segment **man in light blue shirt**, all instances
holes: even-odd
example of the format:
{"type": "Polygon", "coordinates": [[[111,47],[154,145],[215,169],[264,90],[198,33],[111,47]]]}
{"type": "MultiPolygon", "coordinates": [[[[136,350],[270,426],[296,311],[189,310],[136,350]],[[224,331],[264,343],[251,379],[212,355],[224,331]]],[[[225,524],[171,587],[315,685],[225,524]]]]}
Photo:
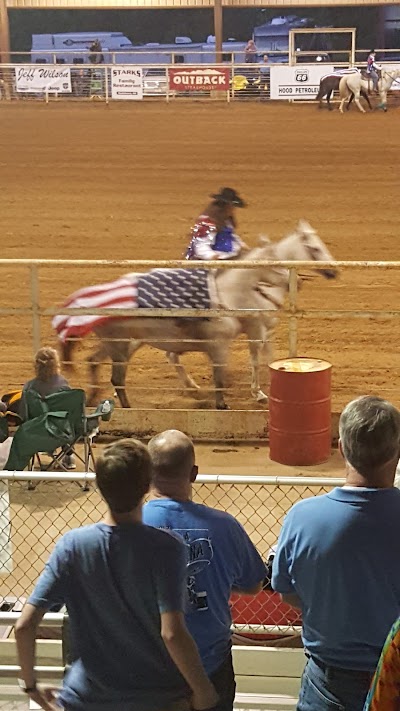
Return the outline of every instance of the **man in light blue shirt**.
{"type": "Polygon", "coordinates": [[[193,443],[183,432],[169,430],[150,440],[149,449],[153,465],[153,500],[146,504],[143,510],[143,520],[146,524],[169,530],[185,542],[187,549],[187,590],[186,623],[198,647],[203,664],[220,697],[217,711],[232,711],[235,693],[235,686],[231,652],[231,617],[229,601],[232,590],[245,594],[254,594],[260,591],[266,574],[265,565],[245,531],[238,521],[229,514],[191,501],[191,492],[197,473],[193,443]]]}
{"type": "Polygon", "coordinates": [[[150,488],[151,462],[146,446],[134,440],[122,440],[106,447],[96,464],[97,485],[108,506],[108,511],[103,522],[70,531],[59,540],[33,593],[24,608],[15,630],[21,670],[20,688],[46,711],[56,711],[57,707],[53,694],[37,686],[34,671],[34,648],[36,632],[44,613],[55,604],[66,604],[70,621],[72,664],[66,675],[59,699],[65,711],[186,711],[190,708],[202,710],[216,706],[217,696],[203,668],[195,645],[186,628],[183,615],[186,577],[186,556],[183,544],[166,533],[143,525],[141,518],[143,498],[150,488]]]}
{"type": "Polygon", "coordinates": [[[325,495],[304,500],[294,505],[287,515],[281,532],[273,565],[272,587],[282,594],[283,600],[300,608],[303,616],[303,642],[309,658],[304,672],[298,707],[298,711],[330,711],[334,708],[352,711],[361,711],[386,636],[393,622],[400,615],[400,491],[393,487],[395,472],[400,453],[400,414],[394,406],[378,397],[362,397],[348,404],[342,414],[339,426],[340,448],[346,463],[346,485],[325,495]]]}

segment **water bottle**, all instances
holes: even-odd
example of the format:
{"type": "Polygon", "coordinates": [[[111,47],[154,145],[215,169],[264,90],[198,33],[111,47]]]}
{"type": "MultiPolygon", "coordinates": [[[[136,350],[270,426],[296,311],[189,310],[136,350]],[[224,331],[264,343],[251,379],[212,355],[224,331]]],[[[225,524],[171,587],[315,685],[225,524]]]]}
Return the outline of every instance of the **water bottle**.
{"type": "Polygon", "coordinates": [[[111,404],[109,400],[105,400],[102,404],[101,409],[101,413],[102,415],[106,415],[110,413],[111,411],[111,404]]]}

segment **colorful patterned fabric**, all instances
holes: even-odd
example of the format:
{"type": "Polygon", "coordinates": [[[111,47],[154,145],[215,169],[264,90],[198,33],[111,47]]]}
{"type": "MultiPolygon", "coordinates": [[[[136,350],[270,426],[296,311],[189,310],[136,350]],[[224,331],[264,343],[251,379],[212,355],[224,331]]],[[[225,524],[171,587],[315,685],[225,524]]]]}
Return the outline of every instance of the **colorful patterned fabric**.
{"type": "Polygon", "coordinates": [[[384,645],[364,708],[364,711],[400,711],[400,617],[394,624],[391,629],[384,645]]]}
{"type": "Polygon", "coordinates": [[[62,342],[70,338],[81,338],[87,335],[97,326],[111,318],[121,318],[118,309],[147,308],[194,308],[207,309],[211,307],[208,285],[209,271],[198,269],[193,270],[177,269],[157,269],[145,274],[128,274],[115,281],[81,289],[70,296],[63,306],[69,308],[112,308],[116,310],[116,316],[81,314],[58,315],[53,318],[52,324],[62,342]]]}
{"type": "MultiPolygon", "coordinates": [[[[83,288],[75,292],[64,302],[63,306],[69,308],[117,308],[137,308],[137,274],[129,274],[115,281],[94,286],[83,288]]],[[[65,342],[69,338],[76,338],[83,337],[92,331],[94,327],[107,320],[111,316],[77,314],[79,315],[57,315],[53,318],[52,325],[61,341],[65,342]]]]}
{"type": "Polygon", "coordinates": [[[138,275],[137,286],[137,296],[139,308],[187,308],[210,309],[210,299],[208,287],[208,271],[201,269],[190,270],[186,269],[157,269],[143,275],[138,275]]]}
{"type": "Polygon", "coordinates": [[[234,229],[231,223],[227,222],[225,226],[219,230],[215,222],[207,215],[203,214],[197,220],[191,231],[191,240],[185,255],[185,259],[192,259],[203,260],[236,257],[240,252],[242,247],[242,243],[239,237],[235,234],[234,229]]]}

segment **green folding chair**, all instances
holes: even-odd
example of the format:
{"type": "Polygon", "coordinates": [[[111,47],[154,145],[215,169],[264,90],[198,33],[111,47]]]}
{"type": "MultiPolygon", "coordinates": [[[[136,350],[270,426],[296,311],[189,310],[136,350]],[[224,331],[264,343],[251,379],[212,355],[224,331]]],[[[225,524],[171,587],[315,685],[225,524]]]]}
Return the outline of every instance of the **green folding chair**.
{"type": "MultiPolygon", "coordinates": [[[[70,389],[57,392],[42,398],[35,390],[29,390],[24,393],[28,420],[54,412],[67,412],[69,425],[73,433],[73,439],[51,453],[51,459],[50,463],[44,467],[41,456],[42,452],[50,453],[49,449],[37,449],[31,461],[31,470],[37,463],[41,470],[47,471],[56,469],[68,470],[63,461],[66,454],[72,455],[83,464],[84,471],[91,472],[95,470],[95,460],[92,441],[99,429],[100,420],[109,420],[115,405],[114,400],[106,400],[101,403],[93,414],[87,416],[85,410],[85,392],[81,389],[70,389]],[[78,443],[83,444],[83,455],[75,448],[78,443]]],[[[35,488],[32,482],[30,482],[29,489],[35,488]]],[[[82,488],[87,491],[87,485],[82,488]]]]}
{"type": "Polygon", "coordinates": [[[53,463],[64,452],[63,448],[74,442],[75,435],[70,423],[68,411],[59,411],[57,412],[45,412],[39,416],[25,422],[19,427],[14,436],[5,469],[9,471],[21,471],[30,465],[38,452],[50,452],[53,463]]]}

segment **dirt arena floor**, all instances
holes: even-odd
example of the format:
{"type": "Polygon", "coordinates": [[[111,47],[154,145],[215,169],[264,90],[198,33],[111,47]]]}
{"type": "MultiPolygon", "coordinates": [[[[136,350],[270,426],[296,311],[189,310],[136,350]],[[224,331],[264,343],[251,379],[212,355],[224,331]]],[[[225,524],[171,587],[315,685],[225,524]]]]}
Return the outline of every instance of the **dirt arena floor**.
{"type": "MultiPolygon", "coordinates": [[[[282,104],[162,103],[69,105],[65,103],[8,105],[0,102],[1,258],[111,259],[138,258],[180,258],[186,246],[188,230],[212,191],[225,184],[236,188],[250,204],[239,215],[239,234],[252,245],[263,232],[275,240],[291,231],[300,217],[309,220],[338,260],[398,260],[399,202],[400,109],[394,107],[386,114],[361,115],[354,109],[345,117],[309,106],[282,104]]],[[[350,397],[376,391],[400,404],[400,326],[397,320],[345,320],[304,319],[299,322],[299,354],[325,358],[333,363],[333,410],[338,410],[350,397]]],[[[189,355],[183,360],[203,387],[196,400],[181,391],[163,355],[146,347],[133,360],[128,380],[131,399],[138,407],[213,407],[209,366],[203,356],[189,355]]],[[[31,374],[32,341],[29,316],[1,316],[1,308],[30,306],[30,290],[27,267],[0,266],[0,369],[2,390],[22,384],[31,374]]],[[[400,309],[399,271],[345,271],[336,285],[317,278],[303,287],[300,306],[307,309],[400,309]]],[[[121,274],[120,268],[78,268],[61,266],[40,269],[40,304],[45,307],[60,303],[76,288],[109,280],[121,274]]],[[[251,408],[246,346],[239,341],[230,358],[227,401],[234,408],[251,408]]],[[[287,321],[283,317],[276,335],[275,356],[287,356],[287,321]]],[[[55,343],[48,318],[42,320],[42,343],[55,343]]],[[[88,378],[81,365],[73,383],[84,386],[88,378]]],[[[104,395],[113,393],[107,384],[109,368],[103,367],[104,395]]]]}

